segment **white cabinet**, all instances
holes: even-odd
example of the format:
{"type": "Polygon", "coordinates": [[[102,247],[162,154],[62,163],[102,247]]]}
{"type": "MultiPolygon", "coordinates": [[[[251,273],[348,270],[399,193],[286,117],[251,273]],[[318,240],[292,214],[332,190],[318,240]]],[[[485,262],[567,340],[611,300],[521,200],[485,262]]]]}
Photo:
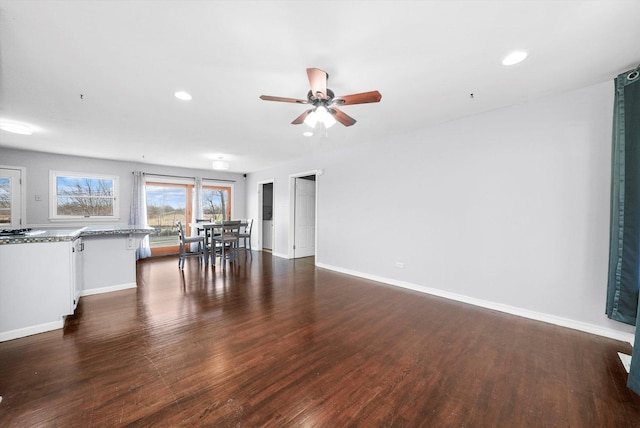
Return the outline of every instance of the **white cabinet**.
{"type": "Polygon", "coordinates": [[[75,241],[13,244],[0,245],[0,341],[2,341],[63,327],[65,316],[72,314],[77,300],[75,287],[76,265],[82,265],[81,259],[76,259],[75,245],[82,244],[75,241]]]}

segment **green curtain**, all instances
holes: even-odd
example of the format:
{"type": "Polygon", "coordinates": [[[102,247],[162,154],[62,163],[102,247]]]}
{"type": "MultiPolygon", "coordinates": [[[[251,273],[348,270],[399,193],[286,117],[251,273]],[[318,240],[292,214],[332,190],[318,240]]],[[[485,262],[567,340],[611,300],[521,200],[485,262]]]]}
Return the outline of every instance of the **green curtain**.
{"type": "MultiPolygon", "coordinates": [[[[609,318],[632,325],[637,325],[637,321],[640,317],[639,298],[640,284],[640,86],[639,68],[620,74],[615,80],[615,98],[613,124],[611,208],[609,270],[606,312],[609,318]]],[[[640,328],[636,328],[634,349],[627,386],[640,395],[640,328]]]]}

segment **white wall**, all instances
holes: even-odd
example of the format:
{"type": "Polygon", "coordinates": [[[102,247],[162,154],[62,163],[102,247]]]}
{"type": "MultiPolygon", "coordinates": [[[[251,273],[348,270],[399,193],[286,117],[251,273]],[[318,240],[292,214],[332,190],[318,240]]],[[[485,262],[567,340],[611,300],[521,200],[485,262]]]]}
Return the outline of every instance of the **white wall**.
{"type": "Polygon", "coordinates": [[[316,168],[325,170],[318,180],[317,265],[453,297],[547,319],[559,317],[561,323],[585,324],[587,331],[601,329],[629,333],[633,328],[607,319],[604,314],[608,260],[610,166],[613,84],[608,82],[575,91],[439,125],[422,131],[322,155],[311,155],[307,160],[252,174],[247,179],[247,216],[257,217],[257,181],[274,178],[275,230],[274,254],[288,254],[289,192],[287,175],[316,168]],[[404,268],[395,267],[396,262],[404,263],[404,268]]]}
{"type": "Polygon", "coordinates": [[[235,180],[232,204],[232,216],[236,218],[245,218],[246,208],[245,180],[241,174],[226,173],[217,171],[170,167],[138,163],[69,156],[37,152],[8,149],[0,147],[0,165],[26,167],[26,225],[42,225],[49,224],[49,170],[55,170],[103,174],[113,174],[119,176],[120,196],[120,218],[117,224],[128,224],[132,189],[132,171],[142,171],[150,173],[186,176],[191,177],[195,176],[231,180],[235,180]],[[36,202],[36,195],[41,195],[41,200],[36,202]]]}

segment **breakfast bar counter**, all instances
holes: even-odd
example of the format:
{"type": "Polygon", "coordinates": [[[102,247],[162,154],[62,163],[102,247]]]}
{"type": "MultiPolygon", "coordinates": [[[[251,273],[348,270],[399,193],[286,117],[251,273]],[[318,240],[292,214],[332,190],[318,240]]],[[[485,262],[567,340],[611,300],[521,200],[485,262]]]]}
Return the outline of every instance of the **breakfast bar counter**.
{"type": "Polygon", "coordinates": [[[93,225],[76,228],[40,228],[24,229],[19,233],[0,237],[0,342],[47,331],[63,328],[65,317],[73,313],[81,296],[122,290],[136,287],[136,252],[141,240],[156,229],[131,225],[93,225]]]}
{"type": "Polygon", "coordinates": [[[141,226],[131,225],[94,225],[77,228],[53,228],[47,227],[18,229],[13,233],[7,232],[0,236],[0,245],[7,244],[16,244],[46,242],[56,242],[73,241],[79,237],[92,236],[114,236],[134,234],[139,234],[146,235],[155,232],[155,229],[141,226]]]}

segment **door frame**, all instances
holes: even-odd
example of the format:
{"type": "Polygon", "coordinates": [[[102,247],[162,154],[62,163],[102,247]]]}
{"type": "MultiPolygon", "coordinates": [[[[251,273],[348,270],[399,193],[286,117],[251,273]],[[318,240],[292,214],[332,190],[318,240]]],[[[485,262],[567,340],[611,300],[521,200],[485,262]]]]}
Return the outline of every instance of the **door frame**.
{"type": "MultiPolygon", "coordinates": [[[[263,186],[266,184],[273,184],[272,206],[273,237],[272,235],[273,242],[272,247],[275,247],[275,208],[275,178],[259,181],[257,182],[258,204],[258,210],[257,221],[253,223],[252,229],[256,229],[256,233],[258,246],[258,250],[262,252],[263,246],[263,201],[264,203],[263,186]]],[[[275,248],[271,248],[272,254],[275,252],[275,248]]]]}
{"type": "Polygon", "coordinates": [[[318,230],[317,224],[318,220],[318,209],[319,179],[323,172],[321,169],[315,169],[289,175],[289,231],[288,236],[287,259],[295,259],[295,195],[295,179],[312,175],[316,176],[315,185],[315,218],[314,255],[317,256],[318,230]]]}

